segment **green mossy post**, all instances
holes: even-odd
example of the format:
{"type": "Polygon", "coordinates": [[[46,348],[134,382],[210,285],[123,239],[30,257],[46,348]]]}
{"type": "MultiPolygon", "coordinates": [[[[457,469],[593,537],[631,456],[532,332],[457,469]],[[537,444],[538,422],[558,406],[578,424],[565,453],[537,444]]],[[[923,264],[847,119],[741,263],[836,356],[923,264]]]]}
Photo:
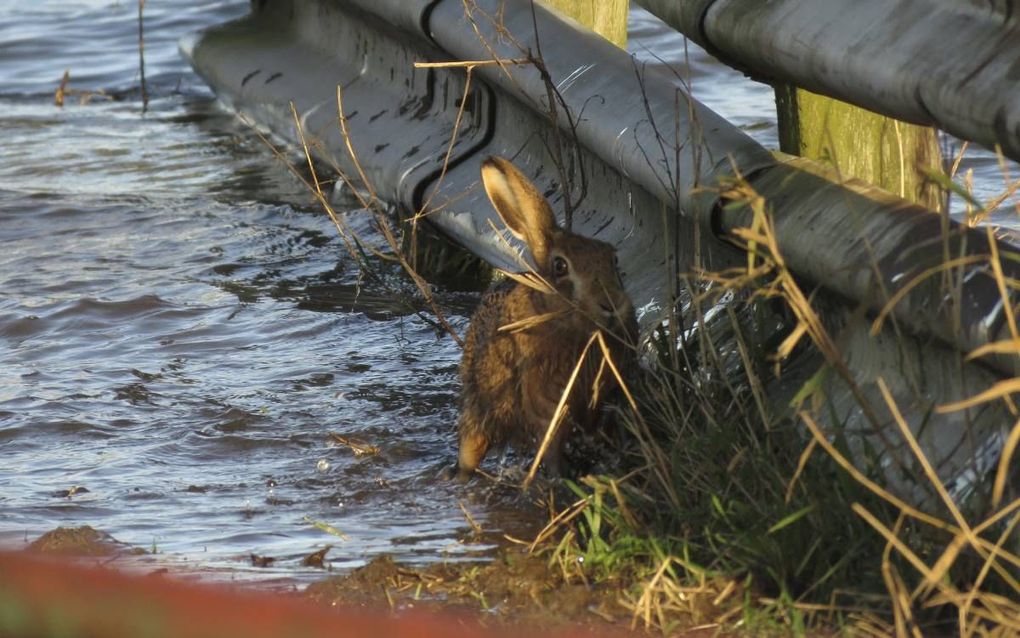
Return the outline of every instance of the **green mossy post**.
{"type": "Polygon", "coordinates": [[[629,0],[540,0],[545,4],[553,7],[562,13],[570,16],[621,48],[626,48],[627,40],[627,21],[629,0]]]}
{"type": "Polygon", "coordinates": [[[943,196],[937,186],[926,178],[925,169],[942,170],[942,159],[935,129],[898,121],[846,103],[787,85],[776,87],[776,99],[779,123],[780,148],[784,152],[829,163],[843,176],[858,178],[934,210],[942,210],[943,196]]]}

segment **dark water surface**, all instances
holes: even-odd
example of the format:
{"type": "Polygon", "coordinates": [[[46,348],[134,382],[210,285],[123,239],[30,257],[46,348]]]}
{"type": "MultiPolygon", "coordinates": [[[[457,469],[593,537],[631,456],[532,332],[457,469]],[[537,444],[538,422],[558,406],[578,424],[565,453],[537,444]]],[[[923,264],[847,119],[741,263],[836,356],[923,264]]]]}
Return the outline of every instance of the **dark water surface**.
{"type": "MultiPolygon", "coordinates": [[[[181,60],[175,44],[182,35],[245,13],[248,2],[149,2],[146,9],[146,67],[152,101],[144,115],[137,85],[137,5],[132,1],[64,0],[0,2],[0,545],[17,548],[58,525],[93,525],[132,545],[158,550],[163,560],[231,578],[302,578],[322,573],[300,566],[300,557],[330,543],[333,567],[353,566],[380,552],[423,561],[485,553],[498,533],[525,534],[543,515],[514,497],[479,485],[464,487],[441,479],[443,467],[453,461],[459,347],[412,313],[391,293],[411,286],[395,272],[386,286],[362,282],[329,220],[257,136],[219,107],[209,91],[181,60]],[[66,68],[74,90],[102,90],[116,98],[54,106],[53,95],[66,68]],[[331,432],[374,444],[381,454],[361,458],[330,440],[331,432]],[[470,541],[461,502],[493,536],[470,541]],[[279,559],[271,569],[253,568],[248,557],[251,552],[279,559]],[[318,520],[348,535],[343,541],[313,526],[318,520]],[[76,485],[89,490],[69,498],[61,495],[76,485]]],[[[692,49],[690,68],[695,94],[769,146],[777,145],[771,89],[747,81],[692,49]]],[[[684,61],[683,41],[638,15],[631,48],[655,64],[684,61]]],[[[975,169],[978,196],[987,197],[1002,190],[1002,177],[990,154],[979,154],[964,167],[975,169]]],[[[461,331],[477,296],[440,290],[440,299],[461,331]]],[[[348,221],[371,237],[366,213],[348,206],[348,221]]]]}

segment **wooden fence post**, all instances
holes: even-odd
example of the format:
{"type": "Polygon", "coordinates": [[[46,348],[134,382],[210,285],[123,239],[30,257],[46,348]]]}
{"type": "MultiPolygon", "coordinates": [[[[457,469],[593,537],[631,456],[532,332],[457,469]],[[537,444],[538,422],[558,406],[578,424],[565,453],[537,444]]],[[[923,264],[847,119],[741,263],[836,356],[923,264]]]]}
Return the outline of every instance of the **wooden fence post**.
{"type": "Polygon", "coordinates": [[[622,48],[626,48],[627,40],[627,20],[629,0],[540,0],[545,4],[553,7],[562,13],[571,17],[580,22],[611,42],[622,48]]]}
{"type": "Polygon", "coordinates": [[[935,129],[898,121],[846,103],[787,85],[780,85],[775,89],[779,124],[780,146],[784,152],[830,163],[842,176],[859,178],[934,210],[941,210],[944,198],[938,187],[925,178],[925,169],[942,170],[942,159],[935,129]]]}

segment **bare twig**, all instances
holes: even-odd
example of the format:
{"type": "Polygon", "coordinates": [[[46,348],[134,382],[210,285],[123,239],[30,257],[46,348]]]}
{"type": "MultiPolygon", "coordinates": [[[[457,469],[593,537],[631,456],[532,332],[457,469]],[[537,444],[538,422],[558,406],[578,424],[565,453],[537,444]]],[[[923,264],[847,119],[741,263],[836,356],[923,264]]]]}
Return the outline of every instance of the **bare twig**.
{"type": "Polygon", "coordinates": [[[143,114],[147,111],[149,99],[145,74],[144,45],[143,11],[144,13],[145,0],[138,0],[138,40],[139,60],[140,82],[141,93],[143,104],[143,114]]]}

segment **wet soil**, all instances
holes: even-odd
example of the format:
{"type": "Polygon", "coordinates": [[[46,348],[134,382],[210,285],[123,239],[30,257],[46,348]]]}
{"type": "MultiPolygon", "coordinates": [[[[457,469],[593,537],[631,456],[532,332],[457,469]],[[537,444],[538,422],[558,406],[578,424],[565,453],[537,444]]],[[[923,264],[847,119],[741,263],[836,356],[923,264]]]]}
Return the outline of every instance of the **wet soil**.
{"type": "MultiPolygon", "coordinates": [[[[280,592],[284,599],[296,597],[327,607],[362,610],[400,618],[411,614],[434,613],[517,635],[530,630],[541,633],[588,634],[603,636],[649,635],[646,631],[631,629],[632,612],[621,604],[629,584],[624,582],[590,585],[566,579],[558,566],[520,546],[504,546],[489,561],[433,563],[422,567],[395,561],[390,555],[380,555],[364,566],[313,583],[297,594],[280,592]]],[[[111,534],[86,526],[71,528],[60,527],[44,534],[28,545],[26,552],[68,559],[104,559],[102,572],[108,572],[109,559],[117,560],[118,567],[132,573],[140,566],[130,557],[141,557],[148,575],[175,573],[186,578],[193,575],[153,564],[150,552],[116,540],[111,534]]],[[[709,628],[678,629],[671,634],[687,638],[720,635],[716,626],[709,628]]],[[[307,563],[320,567],[329,547],[305,556],[307,563]]],[[[252,554],[252,561],[270,559],[252,554]]]]}
{"type": "Polygon", "coordinates": [[[500,551],[494,560],[483,564],[463,563],[435,564],[419,569],[397,563],[387,556],[378,557],[368,564],[349,573],[310,585],[304,592],[305,596],[323,604],[390,609],[396,613],[413,609],[452,612],[475,617],[485,625],[502,627],[583,628],[602,631],[608,628],[625,630],[630,615],[618,602],[621,592],[618,588],[569,583],[544,559],[515,548],[507,548],[500,551]]]}
{"type": "Polygon", "coordinates": [[[133,555],[142,554],[146,551],[139,548],[133,548],[116,540],[112,535],[86,525],[78,527],[70,528],[59,527],[44,534],[28,545],[27,550],[32,553],[63,556],[92,557],[109,557],[128,554],[133,555]]]}

